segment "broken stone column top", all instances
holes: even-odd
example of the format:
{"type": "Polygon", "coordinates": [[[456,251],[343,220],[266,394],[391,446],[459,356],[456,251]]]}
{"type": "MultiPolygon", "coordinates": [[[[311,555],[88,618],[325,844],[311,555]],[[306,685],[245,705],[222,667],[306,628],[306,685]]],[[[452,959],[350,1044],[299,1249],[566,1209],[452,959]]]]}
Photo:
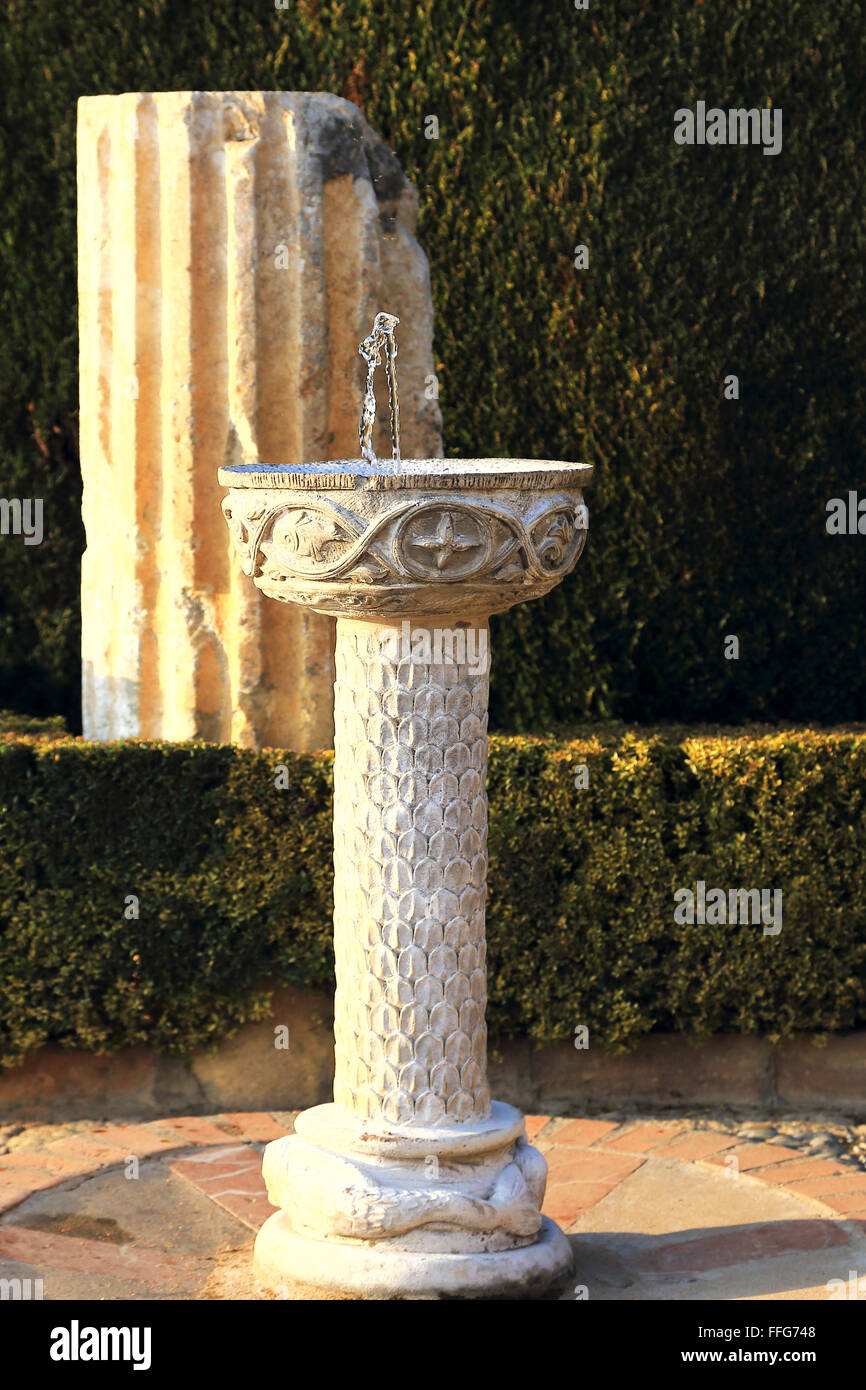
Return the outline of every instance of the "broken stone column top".
{"type": "MultiPolygon", "coordinates": [[[[325,747],[332,743],[333,623],[314,613],[265,603],[232,564],[220,511],[219,467],[262,459],[284,466],[354,455],[365,379],[358,346],[379,306],[386,303],[404,323],[400,359],[404,452],[421,458],[443,452],[432,347],[433,321],[428,266],[415,237],[417,197],[391,150],[352,104],[332,94],[296,92],[191,91],[82,97],[78,107],[79,286],[81,450],[87,547],[82,566],[83,721],[86,738],[202,738],[251,746],[325,747]]],[[[388,449],[388,416],[377,421],[376,447],[388,449]]]]}

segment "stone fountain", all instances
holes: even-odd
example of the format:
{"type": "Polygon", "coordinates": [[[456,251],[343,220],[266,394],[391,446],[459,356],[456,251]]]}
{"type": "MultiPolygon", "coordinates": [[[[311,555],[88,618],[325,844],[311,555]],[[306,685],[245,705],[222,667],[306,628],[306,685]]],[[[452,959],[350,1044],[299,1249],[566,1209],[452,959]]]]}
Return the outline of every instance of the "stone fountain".
{"type": "Polygon", "coordinates": [[[521,1112],[490,1097],[486,1073],[485,911],[487,858],[488,617],[546,593],[573,569],[586,542],[587,512],[581,495],[593,469],[576,463],[506,459],[400,459],[396,406],[396,318],[380,313],[360,350],[369,364],[359,458],[282,467],[249,462],[222,467],[223,508],[241,565],[264,595],[337,617],[334,845],[336,990],[334,1102],[299,1114],[294,1134],[268,1144],[263,1169],[275,1213],[260,1230],[255,1249],[256,1274],[273,1290],[296,1284],[359,1297],[516,1297],[538,1295],[568,1278],[571,1248],[558,1226],[540,1214],[548,1165],[527,1141],[521,1112]],[[391,398],[392,459],[380,462],[372,451],[373,375],[384,350],[391,398]]]}

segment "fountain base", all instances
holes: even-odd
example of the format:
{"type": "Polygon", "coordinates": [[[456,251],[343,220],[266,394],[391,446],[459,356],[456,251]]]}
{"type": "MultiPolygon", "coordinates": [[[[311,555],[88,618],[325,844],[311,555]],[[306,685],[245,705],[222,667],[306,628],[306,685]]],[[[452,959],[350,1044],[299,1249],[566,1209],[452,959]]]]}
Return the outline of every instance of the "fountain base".
{"type": "Polygon", "coordinates": [[[290,1216],[282,1210],[269,1217],[256,1238],[254,1267],[260,1282],[279,1296],[291,1297],[292,1286],[367,1300],[432,1298],[527,1299],[553,1295],[564,1286],[573,1269],[570,1244],[557,1225],[545,1217],[534,1243],[509,1251],[474,1254],[389,1250],[389,1242],[349,1244],[332,1240],[303,1237],[293,1230],[290,1216]]]}
{"type": "Polygon", "coordinates": [[[522,1116],[510,1106],[494,1103],[488,1119],[450,1126],[392,1126],[352,1117],[333,1105],[319,1106],[299,1116],[296,1133],[267,1145],[263,1168],[271,1202],[283,1210],[264,1225],[256,1244],[256,1273],[273,1289],[292,1281],[361,1297],[531,1296],[567,1277],[572,1265],[569,1244],[558,1228],[540,1215],[548,1169],[544,1157],[526,1141],[522,1116]]]}

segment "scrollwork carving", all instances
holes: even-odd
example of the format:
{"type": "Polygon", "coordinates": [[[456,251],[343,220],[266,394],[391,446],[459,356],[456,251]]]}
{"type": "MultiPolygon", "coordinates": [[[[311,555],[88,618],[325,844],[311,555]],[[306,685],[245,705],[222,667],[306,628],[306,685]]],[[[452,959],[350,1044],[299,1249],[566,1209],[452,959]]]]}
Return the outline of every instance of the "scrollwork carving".
{"type": "Polygon", "coordinates": [[[270,596],[333,613],[402,611],[408,604],[419,612],[436,612],[447,606],[443,588],[454,587],[456,603],[494,612],[546,592],[573,567],[586,540],[586,511],[580,494],[535,500],[534,509],[519,508],[511,497],[494,492],[455,499],[433,494],[394,498],[383,492],[352,506],[345,493],[283,496],[277,505],[253,490],[234,489],[222,505],[243,570],[270,596]]]}

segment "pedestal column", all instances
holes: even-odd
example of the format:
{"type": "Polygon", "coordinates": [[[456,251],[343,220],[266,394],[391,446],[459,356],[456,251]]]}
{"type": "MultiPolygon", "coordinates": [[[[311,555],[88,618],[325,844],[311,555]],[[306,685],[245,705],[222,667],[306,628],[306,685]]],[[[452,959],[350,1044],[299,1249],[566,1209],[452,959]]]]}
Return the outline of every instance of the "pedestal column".
{"type": "Polygon", "coordinates": [[[335,806],[336,1104],[348,1114],[407,1126],[486,1119],[491,1111],[486,1072],[485,902],[487,862],[487,805],[486,790],[488,675],[486,622],[458,620],[393,625],[338,618],[335,729],[335,806]]]}
{"type": "Polygon", "coordinates": [[[548,1165],[526,1141],[522,1115],[508,1105],[491,1103],[486,1074],[486,955],[488,626],[485,619],[425,617],[418,622],[337,619],[335,735],[335,841],[336,1071],[333,1103],[299,1116],[296,1135],[268,1145],[263,1166],[271,1200],[283,1210],[264,1225],[256,1245],[257,1270],[272,1285],[294,1279],[369,1296],[524,1294],[540,1291],[570,1266],[569,1246],[557,1228],[540,1216],[548,1165]]]}

